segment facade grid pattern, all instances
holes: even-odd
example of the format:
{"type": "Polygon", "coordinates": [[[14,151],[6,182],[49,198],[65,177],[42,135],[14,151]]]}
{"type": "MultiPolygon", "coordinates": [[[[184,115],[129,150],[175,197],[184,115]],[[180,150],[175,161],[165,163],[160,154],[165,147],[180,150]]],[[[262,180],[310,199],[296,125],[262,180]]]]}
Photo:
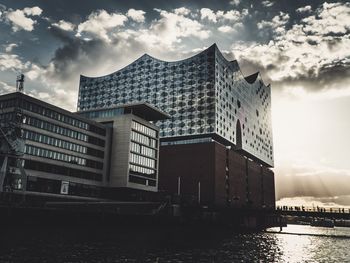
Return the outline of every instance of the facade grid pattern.
{"type": "Polygon", "coordinates": [[[264,84],[259,74],[254,77],[245,78],[242,74],[237,61],[227,61],[223,56],[215,44],[209,48],[190,58],[181,61],[169,62],[158,60],[146,54],[124,68],[106,76],[92,78],[81,75],[78,103],[78,110],[82,111],[122,105],[128,103],[146,102],[169,114],[171,118],[157,122],[156,125],[160,127],[160,138],[168,140],[181,140],[187,138],[206,137],[216,135],[223,139],[227,145],[231,145],[246,152],[269,166],[273,166],[273,152],[271,118],[271,94],[270,87],[264,84]]]}

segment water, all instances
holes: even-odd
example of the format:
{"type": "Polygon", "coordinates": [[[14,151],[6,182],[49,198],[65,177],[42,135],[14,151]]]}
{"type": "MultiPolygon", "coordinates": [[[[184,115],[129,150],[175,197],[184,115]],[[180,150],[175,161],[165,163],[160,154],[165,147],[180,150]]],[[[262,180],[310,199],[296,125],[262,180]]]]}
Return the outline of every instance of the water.
{"type": "Polygon", "coordinates": [[[306,226],[290,225],[277,234],[278,229],[269,229],[269,232],[242,234],[237,234],[208,229],[199,231],[190,228],[186,229],[158,230],[141,228],[135,229],[110,229],[106,227],[77,229],[73,228],[30,228],[21,227],[17,229],[9,229],[5,227],[0,235],[0,262],[121,262],[217,262],[221,263],[228,262],[350,262],[350,228],[343,228],[337,227],[333,229],[306,226]]]}

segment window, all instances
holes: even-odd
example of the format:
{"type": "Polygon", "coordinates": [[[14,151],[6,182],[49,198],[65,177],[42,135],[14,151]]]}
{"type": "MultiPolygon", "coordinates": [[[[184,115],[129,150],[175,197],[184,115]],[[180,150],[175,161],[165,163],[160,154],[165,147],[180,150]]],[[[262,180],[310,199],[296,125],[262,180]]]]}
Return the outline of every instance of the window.
{"type": "Polygon", "coordinates": [[[103,163],[101,162],[96,161],[79,157],[78,156],[74,156],[67,154],[46,149],[30,145],[26,145],[25,149],[25,153],[31,155],[40,157],[53,159],[56,160],[70,163],[88,167],[102,170],[103,168],[103,163]]]}
{"type": "Polygon", "coordinates": [[[137,122],[133,121],[132,124],[132,129],[133,129],[140,132],[144,134],[155,138],[157,135],[157,134],[156,130],[150,128],[137,122]]]}
{"type": "Polygon", "coordinates": [[[136,164],[147,167],[155,169],[156,167],[156,160],[142,156],[137,154],[131,153],[130,156],[130,162],[136,164]]]}

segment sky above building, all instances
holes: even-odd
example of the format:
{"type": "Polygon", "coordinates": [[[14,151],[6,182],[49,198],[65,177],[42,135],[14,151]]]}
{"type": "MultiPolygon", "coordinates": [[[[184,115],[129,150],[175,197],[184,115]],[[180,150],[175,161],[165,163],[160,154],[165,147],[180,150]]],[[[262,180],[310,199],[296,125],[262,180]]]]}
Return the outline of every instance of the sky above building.
{"type": "Polygon", "coordinates": [[[211,1],[133,1],[92,0],[76,1],[19,1],[1,0],[0,5],[0,94],[15,91],[15,76],[20,72],[26,74],[25,93],[70,110],[76,109],[80,73],[87,76],[98,76],[111,73],[127,65],[145,53],[160,59],[172,61],[187,58],[216,43],[227,59],[237,59],[245,76],[260,70],[265,83],[272,85],[272,109],[275,157],[276,190],[279,203],[316,204],[350,206],[350,141],[349,137],[350,123],[350,3],[345,1],[288,1],[284,0],[246,1],[241,0],[211,1]]]}

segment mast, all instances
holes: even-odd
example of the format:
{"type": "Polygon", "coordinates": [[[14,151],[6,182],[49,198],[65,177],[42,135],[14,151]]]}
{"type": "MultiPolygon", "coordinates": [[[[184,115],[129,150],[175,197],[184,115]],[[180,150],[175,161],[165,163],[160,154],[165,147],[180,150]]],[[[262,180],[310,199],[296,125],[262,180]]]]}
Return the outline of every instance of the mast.
{"type": "Polygon", "coordinates": [[[24,81],[25,77],[24,74],[20,73],[22,74],[17,75],[16,82],[16,91],[21,92],[23,92],[24,88],[24,81]]]}

